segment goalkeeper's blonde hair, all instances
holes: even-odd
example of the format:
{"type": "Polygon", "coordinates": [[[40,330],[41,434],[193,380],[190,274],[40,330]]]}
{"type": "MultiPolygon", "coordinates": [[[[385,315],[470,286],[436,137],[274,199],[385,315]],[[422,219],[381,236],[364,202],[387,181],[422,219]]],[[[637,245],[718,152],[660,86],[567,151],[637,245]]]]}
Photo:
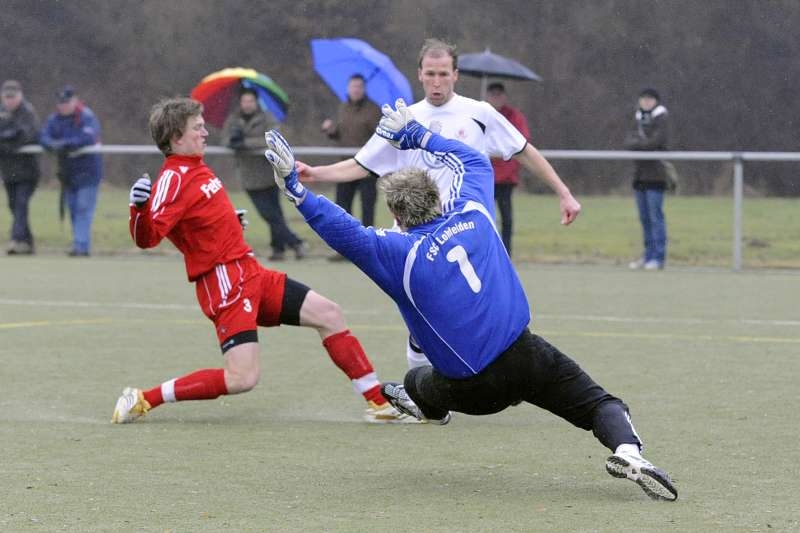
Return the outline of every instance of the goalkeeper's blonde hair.
{"type": "Polygon", "coordinates": [[[381,178],[379,185],[385,196],[388,207],[401,227],[408,228],[420,225],[430,221],[442,214],[438,189],[434,181],[425,170],[412,167],[407,167],[386,175],[381,178]]]}

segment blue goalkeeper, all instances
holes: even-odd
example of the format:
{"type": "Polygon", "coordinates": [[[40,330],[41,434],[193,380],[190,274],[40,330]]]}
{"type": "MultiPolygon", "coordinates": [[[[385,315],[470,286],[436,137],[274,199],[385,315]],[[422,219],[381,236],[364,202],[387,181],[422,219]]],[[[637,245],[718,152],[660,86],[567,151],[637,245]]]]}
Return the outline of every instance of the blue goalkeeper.
{"type": "Polygon", "coordinates": [[[668,474],[641,457],[642,442],[633,426],[627,406],[591,379],[573,360],[527,328],[531,318],[527,297],[495,227],[492,166],[486,157],[460,141],[444,138],[417,123],[403,101],[398,99],[395,110],[386,104],[376,133],[400,150],[420,149],[431,153],[452,170],[457,191],[454,208],[443,217],[437,187],[424,170],[408,167],[380,178],[389,210],[394,216],[400,231],[367,228],[328,199],[310,193],[298,180],[293,153],[285,139],[276,131],[266,132],[266,156],[274,168],[276,181],[311,226],[333,249],[349,259],[395,301],[409,330],[433,365],[410,369],[402,383],[384,383],[381,390],[386,399],[400,411],[432,424],[447,424],[453,411],[482,416],[492,414],[525,401],[556,414],[579,428],[592,431],[598,440],[614,453],[606,459],[606,469],[612,476],[634,480],[652,499],[674,501],[678,494],[668,474]]]}

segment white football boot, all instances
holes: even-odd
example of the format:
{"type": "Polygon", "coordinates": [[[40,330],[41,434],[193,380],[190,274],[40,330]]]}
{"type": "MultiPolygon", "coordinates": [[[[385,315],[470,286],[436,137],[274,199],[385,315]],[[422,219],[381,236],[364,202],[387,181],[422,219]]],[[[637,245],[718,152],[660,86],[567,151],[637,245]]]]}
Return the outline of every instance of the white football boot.
{"type": "Polygon", "coordinates": [[[132,422],[139,418],[148,412],[151,408],[150,404],[146,401],[141,390],[136,388],[127,387],[122,391],[122,395],[118,399],[111,420],[112,423],[123,424],[132,422]]]}
{"type": "Polygon", "coordinates": [[[618,452],[607,458],[606,469],[609,474],[618,478],[626,478],[637,483],[650,498],[657,500],[675,501],[678,496],[677,491],[667,473],[663,470],[655,466],[640,456],[624,452],[618,452]]]}

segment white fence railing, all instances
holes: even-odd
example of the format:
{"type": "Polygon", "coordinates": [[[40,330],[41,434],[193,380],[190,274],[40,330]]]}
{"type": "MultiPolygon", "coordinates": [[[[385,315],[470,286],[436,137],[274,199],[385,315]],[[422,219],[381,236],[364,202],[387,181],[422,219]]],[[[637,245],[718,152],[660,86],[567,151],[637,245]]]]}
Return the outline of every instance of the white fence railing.
{"type": "MultiPolygon", "coordinates": [[[[772,162],[800,162],[800,152],[704,151],[658,151],[654,152],[595,150],[539,150],[546,159],[595,160],[659,160],[682,161],[733,161],[733,224],[732,269],[737,271],[742,269],[742,219],[744,172],[744,162],[749,161],[772,162]]],[[[75,155],[90,153],[143,155],[160,153],[154,145],[95,145],[83,148],[70,154],[75,155]]],[[[302,156],[343,156],[354,155],[359,149],[355,147],[337,147],[299,146],[293,148],[295,154],[302,156]]],[[[221,146],[208,146],[205,154],[214,155],[234,155],[235,151],[221,146]]],[[[23,153],[43,153],[42,146],[30,145],[19,149],[23,153]]]]}

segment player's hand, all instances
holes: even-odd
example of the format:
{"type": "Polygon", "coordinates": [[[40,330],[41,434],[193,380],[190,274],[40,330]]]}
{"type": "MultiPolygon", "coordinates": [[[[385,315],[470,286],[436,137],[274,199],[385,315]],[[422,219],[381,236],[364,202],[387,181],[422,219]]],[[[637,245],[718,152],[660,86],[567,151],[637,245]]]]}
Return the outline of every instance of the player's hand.
{"type": "Polygon", "coordinates": [[[249,222],[245,217],[248,211],[245,209],[235,209],[235,214],[236,214],[243,231],[247,229],[249,222]]]}
{"type": "Polygon", "coordinates": [[[265,139],[267,146],[267,150],[263,153],[273,167],[275,181],[278,186],[287,197],[297,205],[302,203],[308,191],[299,181],[293,153],[286,139],[277,130],[271,130],[265,133],[265,139]]]}
{"type": "Polygon", "coordinates": [[[130,191],[130,204],[140,207],[147,203],[151,195],[151,181],[148,174],[144,173],[133,185],[130,191]]]}
{"type": "Polygon", "coordinates": [[[575,220],[580,213],[582,208],[580,203],[570,194],[568,196],[564,197],[560,200],[560,208],[562,217],[561,221],[562,225],[569,225],[575,220]]]}
{"type": "Polygon", "coordinates": [[[395,109],[385,103],[382,108],[383,117],[376,128],[376,134],[390,142],[394,146],[402,150],[421,148],[425,147],[431,135],[430,131],[416,121],[402,98],[398,98],[395,103],[395,109]]]}
{"type": "Polygon", "coordinates": [[[313,174],[313,168],[309,165],[300,161],[296,160],[296,169],[298,173],[298,177],[301,182],[315,182],[316,180],[313,174]]]}

